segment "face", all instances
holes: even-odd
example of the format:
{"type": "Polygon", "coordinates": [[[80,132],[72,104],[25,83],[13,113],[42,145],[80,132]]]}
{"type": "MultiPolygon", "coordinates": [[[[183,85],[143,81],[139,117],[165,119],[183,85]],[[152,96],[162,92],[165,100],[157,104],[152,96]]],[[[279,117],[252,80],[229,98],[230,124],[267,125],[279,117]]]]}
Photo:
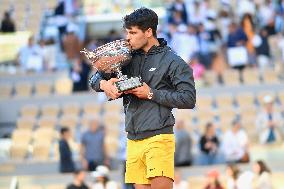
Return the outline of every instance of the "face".
{"type": "Polygon", "coordinates": [[[67,139],[71,138],[71,132],[70,131],[66,131],[63,136],[66,140],[67,139]]]}
{"type": "Polygon", "coordinates": [[[272,112],[273,108],[273,103],[268,103],[267,102],[266,107],[267,112],[272,112]]]}
{"type": "Polygon", "coordinates": [[[236,123],[232,128],[232,131],[235,132],[239,131],[241,127],[240,123],[236,123]]]}
{"type": "Polygon", "coordinates": [[[103,176],[99,176],[101,177],[97,177],[96,180],[97,182],[101,182],[101,183],[105,182],[106,178],[103,176]]]}
{"type": "Polygon", "coordinates": [[[226,174],[231,177],[232,175],[233,177],[233,172],[231,168],[232,167],[227,167],[226,170],[226,174]]]}
{"type": "Polygon", "coordinates": [[[84,181],[85,177],[85,173],[86,172],[82,171],[77,175],[78,181],[79,179],[82,183],[84,181]]]}
{"type": "Polygon", "coordinates": [[[188,32],[191,34],[196,34],[196,30],[195,27],[191,26],[188,27],[188,32]]]}
{"type": "Polygon", "coordinates": [[[34,44],[34,38],[32,37],[31,36],[28,40],[28,45],[30,46],[34,44]]]}
{"type": "Polygon", "coordinates": [[[260,167],[256,162],[253,166],[253,171],[258,174],[260,171],[260,167]]]}
{"type": "Polygon", "coordinates": [[[229,31],[232,33],[235,32],[236,28],[236,25],[235,24],[231,24],[229,27],[229,31]]]}
{"type": "Polygon", "coordinates": [[[132,49],[134,50],[143,49],[146,45],[147,47],[148,41],[149,33],[151,29],[149,29],[144,32],[136,26],[132,26],[131,28],[127,29],[126,28],[127,35],[126,33],[126,38],[129,42],[131,46],[132,49]]]}
{"type": "Polygon", "coordinates": [[[90,130],[93,132],[97,131],[98,126],[98,122],[97,121],[93,121],[90,126],[90,130]]]}

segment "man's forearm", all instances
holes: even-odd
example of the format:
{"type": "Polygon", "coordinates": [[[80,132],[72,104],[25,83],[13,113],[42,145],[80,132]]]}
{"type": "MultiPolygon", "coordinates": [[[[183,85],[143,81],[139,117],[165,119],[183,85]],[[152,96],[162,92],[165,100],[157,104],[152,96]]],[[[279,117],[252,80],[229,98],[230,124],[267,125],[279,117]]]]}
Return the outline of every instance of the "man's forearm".
{"type": "Polygon", "coordinates": [[[97,72],[97,73],[92,76],[89,81],[89,84],[91,88],[97,92],[103,92],[102,87],[101,89],[101,84],[104,80],[105,81],[101,75],[101,74],[97,72]]]}
{"type": "Polygon", "coordinates": [[[90,78],[89,83],[90,87],[97,92],[104,92],[104,88],[103,90],[105,84],[107,80],[111,79],[112,75],[110,74],[98,72],[97,72],[90,78]]]}

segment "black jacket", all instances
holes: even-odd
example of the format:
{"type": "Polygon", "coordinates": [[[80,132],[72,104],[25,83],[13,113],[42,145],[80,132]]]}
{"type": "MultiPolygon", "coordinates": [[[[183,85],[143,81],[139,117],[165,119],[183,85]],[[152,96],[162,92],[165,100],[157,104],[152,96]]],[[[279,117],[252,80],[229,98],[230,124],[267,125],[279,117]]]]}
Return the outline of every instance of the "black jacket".
{"type": "Polygon", "coordinates": [[[60,172],[65,173],[70,172],[74,172],[75,168],[74,163],[72,159],[72,153],[68,144],[66,140],[61,139],[59,142],[60,161],[60,172]]]}
{"type": "MultiPolygon", "coordinates": [[[[131,62],[126,66],[121,71],[129,77],[134,76],[141,76],[142,80],[149,85],[153,92],[153,98],[149,100],[140,99],[132,94],[127,95],[123,95],[123,103],[126,116],[125,117],[126,130],[129,139],[135,140],[147,138],[156,135],[173,133],[173,126],[175,122],[172,112],[172,108],[191,109],[195,107],[196,93],[192,70],[189,66],[166,45],[166,41],[162,39],[159,39],[160,46],[153,46],[146,55],[142,50],[134,51],[132,57],[131,62]]],[[[109,79],[104,74],[97,72],[90,82],[92,88],[98,92],[101,91],[99,84],[100,80],[105,79],[109,79]]]]}

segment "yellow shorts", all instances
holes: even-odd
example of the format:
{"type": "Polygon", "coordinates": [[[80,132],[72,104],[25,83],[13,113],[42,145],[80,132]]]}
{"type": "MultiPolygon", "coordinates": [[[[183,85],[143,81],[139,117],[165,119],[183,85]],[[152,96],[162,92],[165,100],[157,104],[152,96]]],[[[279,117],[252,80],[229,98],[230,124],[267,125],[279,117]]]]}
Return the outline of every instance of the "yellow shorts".
{"type": "Polygon", "coordinates": [[[125,181],[126,183],[145,184],[150,184],[150,179],[154,177],[160,176],[164,176],[169,178],[174,179],[174,161],[175,141],[174,134],[161,134],[146,139],[140,140],[127,140],[127,157],[126,166],[125,181]]]}

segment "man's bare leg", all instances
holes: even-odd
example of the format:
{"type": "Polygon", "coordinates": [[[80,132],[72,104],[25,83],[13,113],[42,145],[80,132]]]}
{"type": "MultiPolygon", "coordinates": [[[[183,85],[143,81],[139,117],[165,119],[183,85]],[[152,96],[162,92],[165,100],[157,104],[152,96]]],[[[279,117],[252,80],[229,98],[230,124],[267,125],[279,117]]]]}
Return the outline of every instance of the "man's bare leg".
{"type": "Polygon", "coordinates": [[[147,184],[143,185],[145,184],[134,184],[135,188],[136,189],[151,189],[151,185],[149,184],[145,185],[147,184]]]}
{"type": "Polygon", "coordinates": [[[151,179],[151,189],[172,189],[173,187],[173,180],[167,177],[163,176],[158,176],[160,177],[155,177],[151,179]]]}
{"type": "Polygon", "coordinates": [[[151,179],[151,185],[147,184],[148,185],[139,184],[135,184],[135,189],[172,189],[173,187],[173,180],[167,177],[161,176],[157,177],[155,177],[151,179]]]}

